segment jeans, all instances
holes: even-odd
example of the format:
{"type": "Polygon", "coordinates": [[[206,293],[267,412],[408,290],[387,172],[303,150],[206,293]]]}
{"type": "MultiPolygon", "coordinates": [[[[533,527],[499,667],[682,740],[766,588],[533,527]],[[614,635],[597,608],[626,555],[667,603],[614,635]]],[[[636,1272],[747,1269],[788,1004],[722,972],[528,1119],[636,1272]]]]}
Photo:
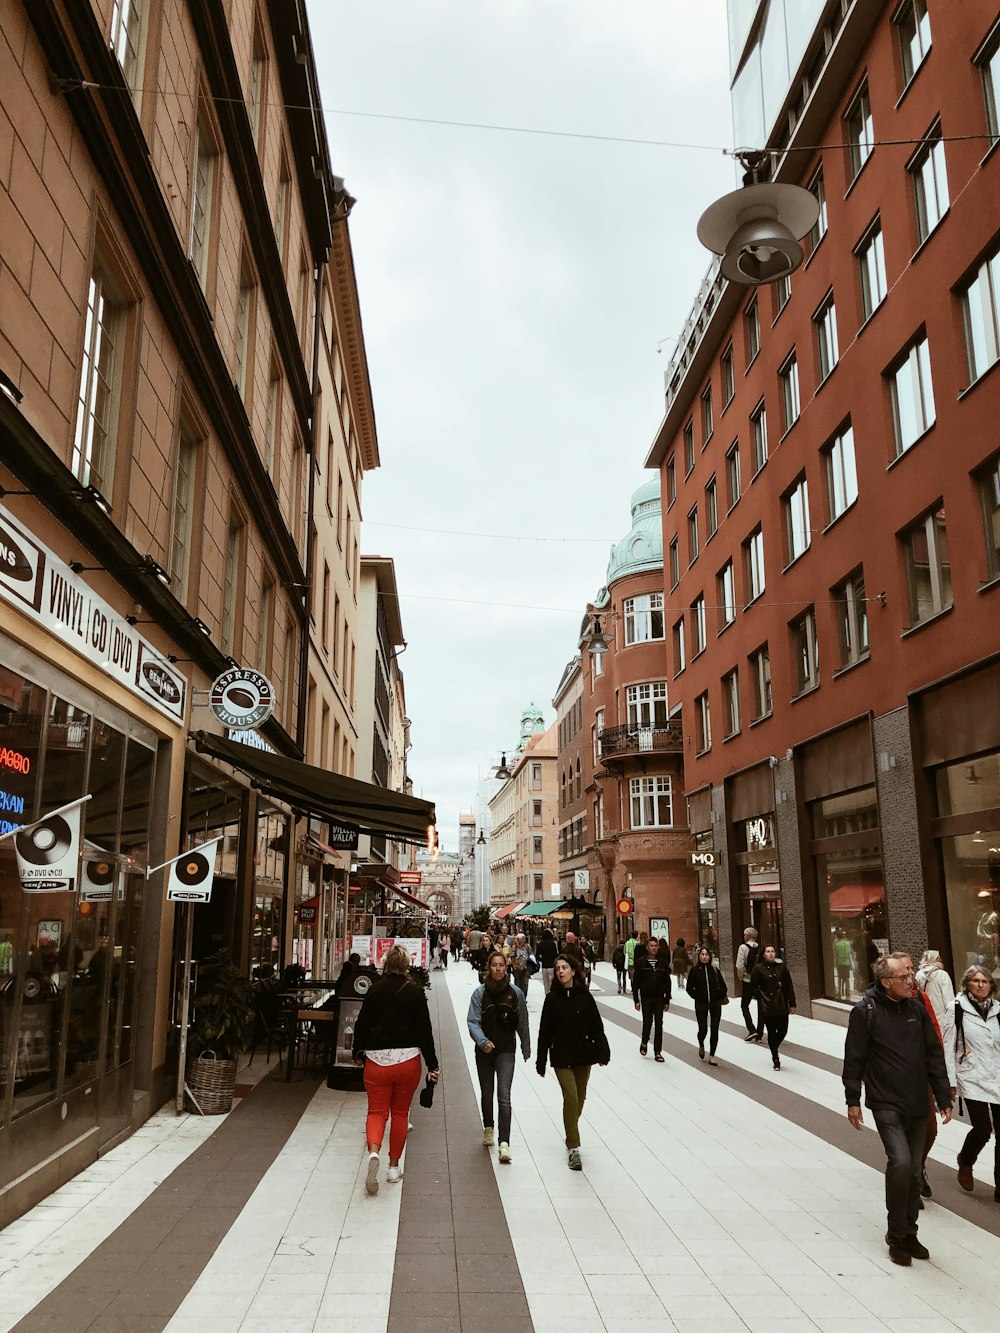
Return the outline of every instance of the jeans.
{"type": "Polygon", "coordinates": [[[640,996],[642,1019],[642,1026],[641,1045],[646,1047],[652,1027],[655,1054],[660,1054],[662,1049],[662,1039],[664,1004],[662,1000],[656,1001],[640,996]]]}
{"type": "Polygon", "coordinates": [[[767,1032],[767,1040],[773,1061],[777,1061],[779,1057],[778,1053],[781,1044],[787,1034],[789,1023],[789,1016],[785,1014],[764,1018],[763,1022],[767,1032]]]}
{"type": "Polygon", "coordinates": [[[758,1019],[756,1025],[752,1021],[750,1008],[752,997],[752,988],[750,982],[744,981],[741,985],[741,1009],[748,1033],[756,1033],[759,1039],[763,1034],[763,1023],[760,1017],[759,1004],[758,1005],[758,1019]]]}
{"type": "Polygon", "coordinates": [[[901,1240],[908,1235],[916,1235],[919,1203],[922,1180],[923,1152],[926,1138],[927,1122],[926,1112],[916,1116],[905,1116],[900,1112],[887,1108],[873,1109],[875,1124],[886,1152],[885,1190],[888,1234],[895,1240],[901,1240]]]}
{"type": "Polygon", "coordinates": [[[402,1063],[382,1066],[369,1059],[364,1064],[364,1082],[368,1098],[368,1109],[366,1125],[366,1141],[371,1148],[381,1148],[387,1121],[391,1113],[389,1148],[390,1161],[398,1162],[405,1146],[410,1105],[421,1077],[422,1062],[419,1055],[402,1063]]]}
{"type": "Polygon", "coordinates": [[[530,979],[530,975],[526,969],[513,973],[512,978],[514,985],[519,988],[526,999],[530,979]]]}
{"type": "Polygon", "coordinates": [[[708,1007],[696,1007],[697,1029],[697,1039],[700,1047],[704,1046],[704,1040],[711,1021],[711,1030],[709,1052],[711,1056],[715,1055],[717,1049],[721,1016],[721,1004],[715,1004],[708,1007]]]}
{"type": "Polygon", "coordinates": [[[991,1119],[995,1138],[994,1180],[996,1189],[1000,1189],[1000,1105],[965,1099],[965,1106],[968,1111],[972,1127],[966,1137],[959,1155],[959,1161],[964,1165],[972,1166],[983,1148],[989,1140],[991,1128],[991,1119]]]}
{"type": "Polygon", "coordinates": [[[579,1122],[584,1106],[591,1066],[582,1066],[555,1068],[554,1071],[562,1092],[563,1100],[563,1116],[566,1148],[571,1149],[580,1148],[579,1122]]]}
{"type": "Polygon", "coordinates": [[[499,1112],[498,1143],[509,1143],[511,1123],[511,1089],[516,1059],[516,1051],[503,1052],[493,1051],[486,1054],[477,1047],[475,1054],[481,1094],[481,1109],[484,1128],[492,1128],[494,1124],[494,1081],[499,1112]]]}

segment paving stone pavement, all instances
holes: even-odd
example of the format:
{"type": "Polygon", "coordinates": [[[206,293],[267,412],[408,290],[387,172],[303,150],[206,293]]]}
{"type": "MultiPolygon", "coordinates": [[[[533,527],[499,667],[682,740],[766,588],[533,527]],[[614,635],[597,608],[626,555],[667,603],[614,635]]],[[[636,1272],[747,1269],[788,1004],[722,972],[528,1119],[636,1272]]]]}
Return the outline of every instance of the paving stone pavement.
{"type": "MultiPolygon", "coordinates": [[[[571,1320],[588,1329],[727,1333],[731,1330],[838,1333],[1000,1330],[995,1276],[1000,1258],[1000,1208],[992,1202],[991,1150],[977,1164],[974,1196],[957,1188],[953,1162],[968,1125],[956,1122],[941,1131],[928,1168],[935,1194],[922,1215],[921,1234],[933,1257],[906,1270],[891,1266],[886,1252],[881,1145],[871,1127],[859,1134],[848,1127],[838,1072],[844,1031],[796,1017],[776,1074],[765,1050],[745,1044],[738,1010],[724,1021],[717,1069],[697,1060],[691,1004],[681,996],[665,1018],[664,1065],[638,1056],[638,1017],[603,964],[594,983],[612,1046],[612,1063],[593,1073],[582,1130],[584,1171],[567,1171],[557,1083],[519,1062],[513,1085],[512,1164],[482,1147],[474,1064],[464,1019],[475,980],[471,968],[432,973],[431,1003],[444,1075],[429,1112],[415,1102],[403,1180],[371,1198],[364,1192],[364,1094],[329,1090],[317,1078],[261,1080],[227,1117],[176,1116],[170,1108],[0,1234],[0,1331],[272,1333],[425,1333],[563,1333],[571,1320]]],[[[543,995],[533,981],[527,1000],[534,1033],[543,995]]]]}

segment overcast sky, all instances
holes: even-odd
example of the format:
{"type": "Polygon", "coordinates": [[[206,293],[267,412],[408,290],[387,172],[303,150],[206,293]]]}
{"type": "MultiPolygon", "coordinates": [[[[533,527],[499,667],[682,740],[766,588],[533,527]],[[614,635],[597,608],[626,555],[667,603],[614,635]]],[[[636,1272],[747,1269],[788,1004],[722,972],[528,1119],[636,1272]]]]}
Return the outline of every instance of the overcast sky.
{"type": "Polygon", "coordinates": [[[407,648],[401,659],[413,742],[409,765],[417,793],[436,801],[442,845],[456,849],[458,810],[472,807],[478,779],[517,739],[522,708],[535,701],[552,721],[552,696],[575,649],[582,611],[604,582],[610,544],[628,532],[630,494],[649,478],[642,465],[663,414],[663,370],[684,320],[711,259],[695,239],[696,220],[707,205],[739,182],[721,147],[732,145],[724,0],[412,0],[308,0],[333,165],[357,200],[350,223],[377,420],[381,468],[364,478],[362,550],[394,558],[407,648]],[[416,118],[706,145],[687,149],[418,123],[416,118]]]}

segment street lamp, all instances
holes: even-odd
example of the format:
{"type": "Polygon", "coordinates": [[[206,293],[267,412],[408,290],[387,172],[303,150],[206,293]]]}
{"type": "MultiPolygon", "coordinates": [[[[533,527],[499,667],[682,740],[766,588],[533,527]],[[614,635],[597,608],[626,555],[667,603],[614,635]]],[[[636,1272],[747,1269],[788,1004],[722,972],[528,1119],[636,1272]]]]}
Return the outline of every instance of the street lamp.
{"type": "Polygon", "coordinates": [[[804,251],[799,241],[814,227],[819,214],[819,201],[812,192],[800,186],[769,182],[764,177],[766,155],[758,153],[736,154],[746,170],[742,188],[719,199],[702,214],[697,227],[698,239],[709,249],[722,256],[721,273],[731,282],[746,285],[760,285],[774,282],[792,273],[803,263],[804,251]]]}

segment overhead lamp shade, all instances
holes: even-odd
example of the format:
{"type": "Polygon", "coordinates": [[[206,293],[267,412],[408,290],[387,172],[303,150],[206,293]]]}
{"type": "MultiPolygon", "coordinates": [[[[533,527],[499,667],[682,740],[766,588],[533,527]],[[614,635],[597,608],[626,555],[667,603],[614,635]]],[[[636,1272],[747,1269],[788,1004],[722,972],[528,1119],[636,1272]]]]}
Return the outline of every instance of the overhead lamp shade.
{"type": "Polygon", "coordinates": [[[758,285],[772,282],[791,273],[802,264],[804,252],[799,242],[815,224],[819,214],[819,202],[813,193],[799,186],[767,183],[745,186],[715,202],[700,218],[697,230],[699,240],[709,249],[723,256],[721,268],[724,276],[731,281],[748,285],[758,285]]]}
{"type": "Polygon", "coordinates": [[[611,642],[611,636],[596,632],[592,634],[589,641],[587,651],[593,655],[602,655],[608,652],[611,642]]]}

